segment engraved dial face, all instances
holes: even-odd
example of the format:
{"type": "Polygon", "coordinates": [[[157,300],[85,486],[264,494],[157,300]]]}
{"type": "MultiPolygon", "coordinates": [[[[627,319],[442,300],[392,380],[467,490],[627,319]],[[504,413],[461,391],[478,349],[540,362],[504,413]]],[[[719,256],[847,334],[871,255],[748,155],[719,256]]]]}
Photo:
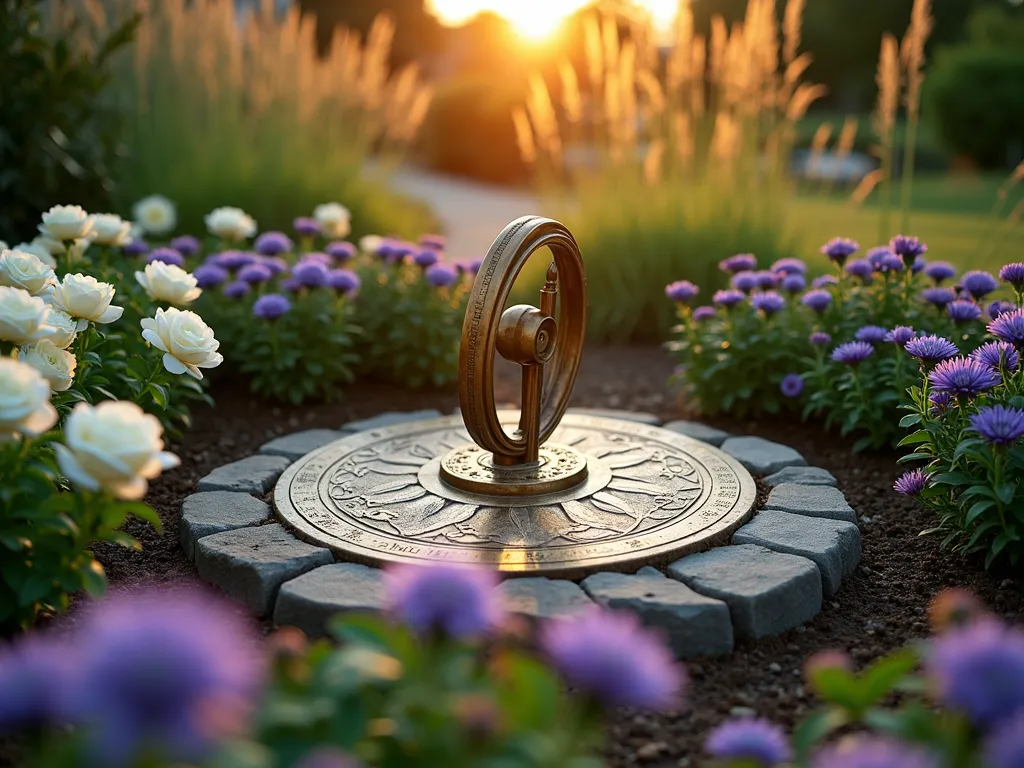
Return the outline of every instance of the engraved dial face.
{"type": "MultiPolygon", "coordinates": [[[[585,482],[571,489],[542,496],[482,496],[448,486],[438,476],[442,457],[470,440],[460,417],[448,417],[362,433],[325,446],[290,467],[276,485],[274,501],[279,515],[304,538],[331,548],[345,559],[382,563],[405,561],[443,561],[487,564],[507,571],[582,574],[598,570],[635,568],[647,563],[663,561],[719,543],[751,515],[757,491],[752,477],[735,460],[710,446],[659,428],[596,417],[571,415],[564,417],[551,441],[585,455],[588,471],[585,482]]],[[[510,431],[518,421],[518,413],[501,412],[501,421],[510,431]]]]}

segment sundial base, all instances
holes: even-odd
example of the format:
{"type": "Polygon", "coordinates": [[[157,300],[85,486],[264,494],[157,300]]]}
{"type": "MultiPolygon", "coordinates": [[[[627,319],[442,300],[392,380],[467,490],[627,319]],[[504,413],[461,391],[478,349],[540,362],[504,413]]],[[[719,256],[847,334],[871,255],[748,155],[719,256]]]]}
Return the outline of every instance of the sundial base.
{"type": "MultiPolygon", "coordinates": [[[[757,491],[751,475],[734,459],[715,448],[667,430],[613,419],[569,414],[562,419],[546,448],[568,447],[585,458],[586,478],[569,488],[539,495],[480,494],[452,487],[442,479],[441,461],[470,440],[460,416],[414,422],[346,437],[309,454],[286,470],[275,487],[274,502],[279,517],[303,539],[332,549],[340,559],[377,564],[442,561],[481,564],[514,573],[579,576],[602,570],[629,570],[714,546],[751,516],[757,491]]],[[[511,433],[518,422],[519,412],[500,412],[501,421],[511,433]]]]}

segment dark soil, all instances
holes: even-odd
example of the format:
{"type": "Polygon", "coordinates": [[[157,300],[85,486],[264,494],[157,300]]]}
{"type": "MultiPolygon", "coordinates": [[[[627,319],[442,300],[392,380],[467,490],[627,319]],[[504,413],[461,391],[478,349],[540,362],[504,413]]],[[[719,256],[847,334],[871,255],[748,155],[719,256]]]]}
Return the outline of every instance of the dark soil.
{"type": "MultiPolygon", "coordinates": [[[[804,658],[821,649],[844,649],[860,664],[928,633],[926,610],[931,599],[944,588],[963,585],[1012,622],[1024,620],[1024,598],[1015,586],[1000,575],[986,573],[978,562],[940,553],[937,539],[918,535],[933,522],[928,514],[891,490],[898,472],[895,453],[853,455],[844,440],[791,417],[750,421],[710,420],[733,433],[758,435],[793,446],[813,464],[830,470],[860,516],[864,550],[861,565],[813,622],[779,637],[740,643],[730,656],[688,663],[691,680],[686,711],[665,716],[624,715],[610,724],[608,753],[611,765],[687,766],[703,763],[702,742],[710,729],[731,714],[752,711],[791,727],[814,703],[802,686],[801,669],[804,658]]],[[[221,381],[214,389],[217,407],[195,413],[195,424],[183,444],[170,447],[181,456],[183,466],[154,482],[147,500],[156,507],[165,525],[161,535],[142,523],[131,523],[128,530],[144,544],[142,553],[106,546],[98,553],[115,588],[192,580],[196,578],[177,541],[177,522],[182,499],[193,490],[198,479],[216,467],[252,454],[267,440],[282,434],[315,427],[331,428],[384,411],[432,408],[449,413],[459,404],[455,390],[413,393],[389,386],[363,385],[351,388],[341,404],[298,407],[269,406],[250,396],[243,384],[221,381]]],[[[685,407],[666,389],[672,361],[657,347],[604,347],[587,349],[574,393],[574,405],[649,411],[668,419],[685,416],[685,407]]],[[[497,402],[518,401],[518,381],[503,375],[495,386],[497,402]]]]}

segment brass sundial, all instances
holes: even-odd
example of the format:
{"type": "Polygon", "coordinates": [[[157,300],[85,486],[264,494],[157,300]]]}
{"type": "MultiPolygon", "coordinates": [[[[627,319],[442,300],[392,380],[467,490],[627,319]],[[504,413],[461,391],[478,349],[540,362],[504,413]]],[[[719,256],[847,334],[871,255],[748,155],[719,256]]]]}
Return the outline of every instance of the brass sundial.
{"type": "Polygon", "coordinates": [[[507,571],[573,575],[661,562],[720,543],[752,514],[756,491],[752,477],[739,463],[718,449],[667,430],[609,418],[565,414],[582,354],[586,312],[586,284],[581,253],[570,232],[556,221],[530,215],[510,223],[493,243],[476,278],[465,317],[460,352],[460,416],[431,419],[360,433],[322,447],[291,466],[278,481],[273,497],[278,515],[304,539],[332,548],[340,558],[382,564],[400,561],[447,561],[488,564],[507,571]],[[537,308],[520,304],[505,309],[515,280],[532,253],[547,246],[554,256],[537,308]],[[522,411],[497,411],[493,385],[495,352],[522,367],[522,411]]]}

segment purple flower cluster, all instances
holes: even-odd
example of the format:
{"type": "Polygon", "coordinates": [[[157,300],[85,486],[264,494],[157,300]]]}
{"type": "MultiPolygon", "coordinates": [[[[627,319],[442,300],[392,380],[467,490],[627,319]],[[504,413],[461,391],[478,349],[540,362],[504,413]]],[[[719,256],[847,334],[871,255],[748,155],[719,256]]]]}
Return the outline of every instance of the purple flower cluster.
{"type": "Polygon", "coordinates": [[[960,284],[976,300],[980,299],[995,291],[999,288],[999,283],[990,273],[979,270],[974,270],[966,273],[961,277],[960,284]]]}
{"type": "Polygon", "coordinates": [[[269,293],[260,297],[255,301],[252,311],[255,316],[263,319],[272,320],[277,319],[286,314],[291,308],[291,303],[284,295],[277,293],[269,293]]]}
{"type": "Polygon", "coordinates": [[[875,268],[875,266],[867,259],[860,258],[849,261],[845,266],[845,271],[849,274],[859,278],[865,282],[870,282],[875,268]]]}
{"type": "Polygon", "coordinates": [[[937,756],[922,748],[908,745],[889,738],[859,735],[847,738],[832,746],[827,747],[818,752],[813,759],[812,768],[939,768],[942,764],[937,756]]]}
{"type": "Polygon", "coordinates": [[[349,294],[357,292],[361,285],[361,281],[358,275],[354,271],[346,269],[334,269],[329,272],[327,284],[339,294],[349,294]]]}
{"type": "Polygon", "coordinates": [[[1013,286],[1016,290],[1021,291],[1024,287],[1024,262],[1016,262],[1004,265],[1000,270],[999,278],[1005,282],[1013,286]]]}
{"type": "Polygon", "coordinates": [[[1001,380],[999,374],[986,365],[969,358],[957,357],[940,362],[929,374],[929,381],[936,392],[944,392],[956,397],[969,397],[974,396],[999,384],[1001,380]]]}
{"type": "Polygon", "coordinates": [[[837,284],[839,282],[837,276],[830,274],[824,274],[814,279],[811,284],[813,288],[820,289],[828,286],[837,284]]]}
{"type": "Polygon", "coordinates": [[[430,248],[425,248],[418,251],[413,255],[412,259],[415,264],[425,269],[437,263],[439,259],[438,251],[430,248]]]}
{"type": "Polygon", "coordinates": [[[169,247],[177,251],[186,257],[194,256],[200,249],[201,245],[198,239],[190,235],[181,235],[171,239],[169,243],[169,247]]]}
{"type": "Polygon", "coordinates": [[[226,281],[229,276],[229,272],[213,263],[208,263],[200,266],[192,273],[197,282],[197,286],[204,289],[214,287],[220,285],[226,281]]]}
{"type": "Polygon", "coordinates": [[[932,364],[952,358],[959,354],[958,348],[947,339],[933,335],[929,335],[912,339],[906,343],[905,348],[908,354],[926,364],[932,364]]]}
{"type": "Polygon", "coordinates": [[[839,265],[842,266],[848,258],[860,248],[859,244],[852,240],[838,237],[829,241],[821,247],[820,252],[839,265]]]}
{"type": "Polygon", "coordinates": [[[712,306],[705,305],[694,308],[691,317],[693,321],[698,323],[716,316],[718,311],[712,306]]]}
{"type": "Polygon", "coordinates": [[[894,483],[894,490],[901,494],[911,496],[915,496],[925,489],[927,482],[927,476],[920,468],[903,473],[894,483]]]}
{"type": "Polygon", "coordinates": [[[920,295],[922,299],[932,304],[939,309],[943,309],[956,299],[956,293],[952,289],[939,287],[934,287],[923,290],[920,295]]]}
{"type": "Polygon", "coordinates": [[[803,274],[793,272],[786,275],[782,280],[781,285],[782,289],[793,294],[803,291],[806,287],[806,280],[803,274]]]}
{"type": "Polygon", "coordinates": [[[712,298],[714,303],[727,307],[732,307],[744,301],[746,295],[740,290],[731,289],[729,290],[720,290],[715,293],[712,298]]]}
{"type": "Polygon", "coordinates": [[[804,294],[800,302],[811,309],[815,312],[821,314],[826,310],[832,301],[832,294],[826,290],[820,289],[813,289],[804,294]]]}
{"type": "Polygon", "coordinates": [[[255,262],[245,266],[239,270],[237,276],[239,280],[254,285],[258,285],[268,282],[273,278],[274,274],[271,268],[265,264],[260,262],[255,262]]]}
{"type": "Polygon", "coordinates": [[[150,249],[148,244],[145,240],[139,239],[133,239],[122,247],[122,251],[125,255],[130,257],[143,255],[149,252],[150,249]]]}
{"type": "Polygon", "coordinates": [[[890,240],[889,247],[895,255],[900,256],[908,264],[912,263],[915,258],[924,254],[927,250],[927,246],[919,241],[917,237],[901,235],[897,235],[890,240]]]}
{"type": "Polygon", "coordinates": [[[719,262],[719,268],[723,271],[735,274],[741,272],[754,270],[757,264],[756,259],[752,254],[738,254],[727,258],[719,262]]]}
{"type": "Polygon", "coordinates": [[[965,323],[975,320],[981,316],[982,312],[981,308],[973,302],[965,300],[956,300],[946,305],[947,312],[952,319],[957,323],[965,323]]]}
{"type": "Polygon", "coordinates": [[[980,407],[970,418],[971,428],[989,443],[996,445],[1012,445],[1024,436],[1024,413],[1021,409],[1000,405],[980,407]]]}
{"type": "Polygon", "coordinates": [[[870,343],[863,341],[854,341],[839,345],[834,349],[831,355],[832,360],[852,366],[855,366],[862,362],[872,355],[874,351],[874,347],[870,343]]]}
{"type": "Polygon", "coordinates": [[[733,289],[749,293],[753,291],[759,287],[759,282],[757,273],[750,271],[745,271],[734,274],[730,281],[730,285],[733,289]]]}
{"type": "Polygon", "coordinates": [[[679,303],[687,303],[693,299],[699,292],[699,288],[691,282],[684,280],[668,284],[665,289],[665,293],[669,300],[679,303]]]}
{"type": "Polygon", "coordinates": [[[916,331],[912,328],[908,326],[897,326],[887,333],[884,340],[887,342],[895,344],[904,348],[908,342],[916,337],[916,331]]]}
{"type": "Polygon", "coordinates": [[[745,718],[725,722],[710,733],[705,744],[706,751],[714,758],[725,761],[746,761],[760,768],[767,768],[789,762],[793,756],[785,734],[781,728],[767,720],[750,718],[745,718]]]}
{"type": "Polygon", "coordinates": [[[224,295],[231,299],[239,299],[248,294],[252,290],[249,284],[241,280],[237,280],[225,286],[224,291],[224,295]]]}
{"type": "Polygon", "coordinates": [[[810,333],[809,338],[809,343],[816,346],[827,346],[831,344],[832,340],[831,336],[827,333],[819,331],[810,333]]]}
{"type": "Polygon", "coordinates": [[[802,376],[797,373],[790,373],[783,377],[780,383],[780,390],[785,397],[792,398],[798,397],[802,393],[804,386],[804,382],[802,376]]]}
{"type": "Polygon", "coordinates": [[[1024,348],[1024,309],[1019,308],[1012,311],[1002,313],[987,326],[987,330],[996,337],[1012,345],[1018,349],[1024,348]]]}
{"type": "Polygon", "coordinates": [[[1008,301],[996,300],[989,304],[986,311],[990,319],[996,319],[1002,314],[1014,311],[1017,307],[1016,305],[1008,301]]]}
{"type": "Polygon", "coordinates": [[[750,299],[751,305],[757,310],[761,311],[767,316],[773,315],[783,309],[786,303],[784,298],[779,294],[773,291],[767,291],[755,294],[750,299]]]}
{"type": "Polygon", "coordinates": [[[320,233],[320,225],[316,220],[310,217],[300,217],[293,220],[293,227],[296,233],[303,237],[314,237],[320,233]]]}
{"type": "Polygon", "coordinates": [[[807,265],[803,260],[796,258],[789,257],[779,259],[771,265],[771,271],[788,275],[793,274],[805,274],[807,270],[807,265]]]}
{"type": "Polygon", "coordinates": [[[886,328],[879,326],[870,325],[862,327],[856,331],[855,336],[856,341],[866,342],[873,345],[877,345],[882,343],[887,340],[889,332],[886,328]]]}
{"type": "Polygon", "coordinates": [[[329,270],[326,264],[321,260],[312,257],[308,253],[305,258],[296,263],[292,269],[292,276],[301,286],[309,288],[321,287],[327,284],[329,276],[329,270]]]}
{"type": "Polygon", "coordinates": [[[969,357],[997,371],[1001,370],[1004,365],[1008,371],[1014,371],[1019,367],[1020,357],[1016,349],[1005,342],[993,341],[980,346],[970,353],[969,357]]]}
{"type": "Polygon", "coordinates": [[[449,286],[455,283],[458,279],[459,275],[458,271],[453,265],[440,262],[427,267],[424,273],[424,277],[430,285],[440,288],[449,286]]]}
{"type": "Polygon", "coordinates": [[[946,280],[956,277],[956,270],[950,262],[942,261],[934,261],[926,265],[924,269],[924,274],[933,280],[935,285],[939,285],[946,280]]]}
{"type": "Polygon", "coordinates": [[[172,248],[162,247],[153,250],[146,256],[145,263],[160,262],[182,268],[185,266],[185,257],[178,251],[172,248]]]}
{"type": "Polygon", "coordinates": [[[229,271],[235,271],[256,261],[255,255],[235,250],[228,250],[210,257],[207,261],[229,271]]]}
{"type": "Polygon", "coordinates": [[[334,259],[337,263],[343,263],[348,261],[355,257],[357,250],[355,245],[347,241],[335,241],[325,245],[325,252],[334,259]]]}
{"type": "Polygon", "coordinates": [[[254,247],[257,253],[267,256],[276,256],[285,253],[289,253],[293,248],[293,244],[290,238],[282,232],[271,231],[260,234],[255,240],[254,247]]]}
{"type": "Polygon", "coordinates": [[[485,634],[496,628],[503,617],[500,595],[497,590],[499,580],[496,572],[490,569],[443,564],[427,566],[400,563],[385,572],[385,582],[389,610],[416,632],[423,635],[440,632],[458,639],[464,639],[485,634]]]}

